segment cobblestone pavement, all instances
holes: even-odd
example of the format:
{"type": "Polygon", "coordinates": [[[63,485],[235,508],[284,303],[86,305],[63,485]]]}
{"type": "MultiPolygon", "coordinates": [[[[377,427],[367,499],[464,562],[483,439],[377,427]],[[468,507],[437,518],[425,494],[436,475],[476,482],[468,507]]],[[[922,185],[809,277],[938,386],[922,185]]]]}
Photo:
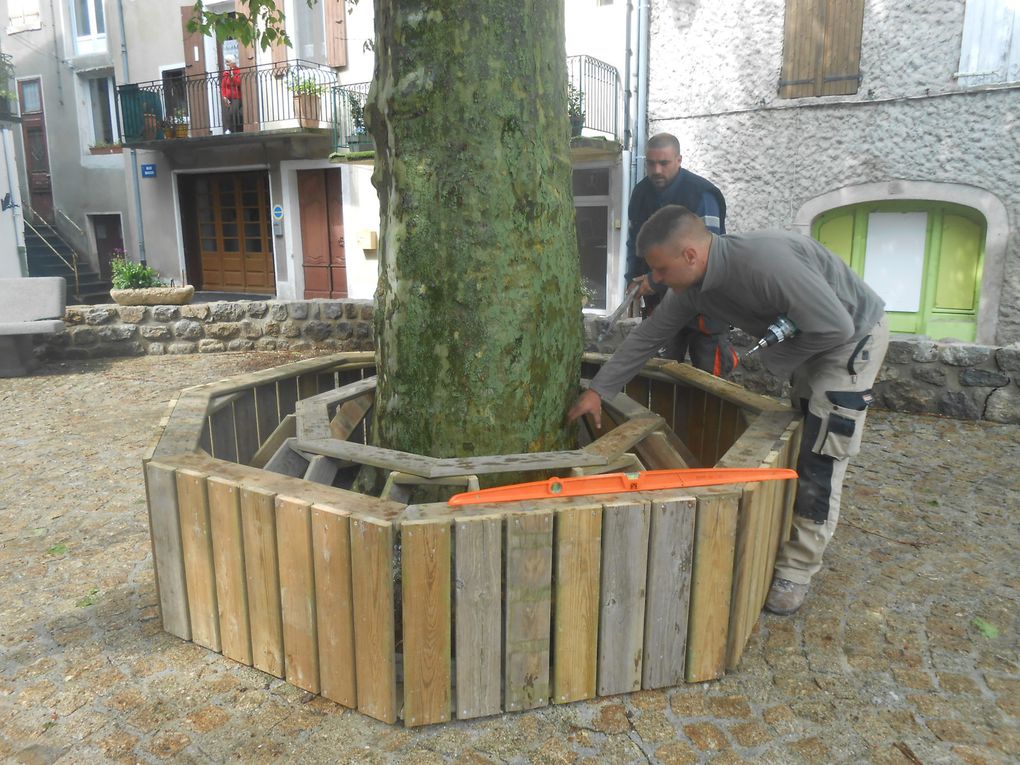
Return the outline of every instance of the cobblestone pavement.
{"type": "Polygon", "coordinates": [[[864,451],[848,477],[842,524],[805,607],[793,618],[765,617],[739,668],[721,681],[411,731],[378,723],[162,632],[157,615],[140,461],[172,394],[183,387],[291,359],[271,354],[219,354],[51,364],[34,377],[0,381],[0,756],[12,763],[455,763],[462,765],[493,763],[883,763],[1006,763],[1020,753],[1020,554],[1020,427],[876,412],[870,418],[864,451]]]}

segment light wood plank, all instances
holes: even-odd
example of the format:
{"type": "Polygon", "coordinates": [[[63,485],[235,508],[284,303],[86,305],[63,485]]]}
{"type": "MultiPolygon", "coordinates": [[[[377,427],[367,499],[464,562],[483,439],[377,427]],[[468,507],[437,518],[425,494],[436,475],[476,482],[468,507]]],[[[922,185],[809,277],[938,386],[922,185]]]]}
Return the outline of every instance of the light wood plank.
{"type": "Polygon", "coordinates": [[[555,513],[556,564],[555,633],[553,667],[553,699],[557,704],[595,697],[596,691],[596,676],[598,653],[598,636],[602,530],[602,508],[598,505],[593,507],[565,509],[555,513]]]}
{"type": "Polygon", "coordinates": [[[221,649],[211,533],[205,474],[180,468],[177,472],[177,488],[188,600],[193,642],[217,652],[221,649]]]}
{"type": "Polygon", "coordinates": [[[735,552],[730,622],[727,650],[727,667],[732,670],[738,665],[746,643],[758,614],[752,602],[755,571],[755,544],[761,531],[762,509],[765,483],[744,484],[743,492],[739,507],[735,552]]]}
{"type": "Polygon", "coordinates": [[[277,451],[267,462],[264,467],[266,471],[294,477],[303,477],[308,469],[309,461],[295,450],[295,446],[298,442],[297,438],[286,439],[277,451]]]}
{"type": "Polygon", "coordinates": [[[234,424],[237,448],[237,463],[248,464],[259,448],[256,405],[254,391],[250,390],[241,393],[237,400],[233,402],[234,416],[234,424]]]}
{"type": "Polygon", "coordinates": [[[716,489],[710,491],[706,489],[698,492],[694,543],[686,668],[686,681],[697,682],[719,678],[725,673],[738,508],[740,491],[716,489]]]}
{"type": "Polygon", "coordinates": [[[251,635],[253,667],[277,677],[284,677],[283,633],[275,517],[275,493],[257,487],[241,486],[240,495],[245,558],[245,572],[249,603],[249,622],[251,635]]]}
{"type": "Polygon", "coordinates": [[[304,480],[327,485],[332,485],[338,471],[339,465],[334,459],[320,455],[316,455],[309,461],[308,466],[304,475],[304,480]]]}
{"type": "Polygon", "coordinates": [[[396,721],[398,708],[396,684],[396,670],[393,575],[393,529],[390,523],[369,519],[351,517],[351,532],[356,666],[359,712],[391,724],[396,721]]]}
{"type": "Polygon", "coordinates": [[[512,515],[507,518],[506,539],[506,611],[504,649],[505,711],[518,711],[547,705],[549,699],[550,639],[553,518],[552,511],[536,509],[529,513],[512,515]]]}
{"type": "Polygon", "coordinates": [[[684,678],[694,523],[696,501],[692,498],[652,503],[645,624],[644,660],[642,670],[642,688],[649,689],[680,685],[684,678]]]}
{"type": "Polygon", "coordinates": [[[296,415],[290,414],[285,417],[267,437],[248,463],[253,468],[263,468],[268,461],[280,448],[287,440],[296,437],[296,415]]]}
{"type": "Polygon", "coordinates": [[[331,437],[340,440],[349,440],[360,441],[361,439],[352,436],[362,423],[374,403],[375,392],[369,392],[347,401],[340,405],[330,423],[331,437]]]}
{"type": "Polygon", "coordinates": [[[232,406],[228,405],[223,407],[209,416],[211,439],[211,452],[214,457],[232,462],[237,462],[237,450],[236,435],[234,429],[234,416],[232,406]]]}
{"type": "Polygon", "coordinates": [[[600,597],[601,604],[598,657],[598,695],[604,696],[640,690],[642,665],[648,546],[650,523],[650,507],[647,502],[607,505],[603,509],[602,573],[600,597]]]}
{"type": "Polygon", "coordinates": [[[456,552],[455,605],[456,621],[456,702],[457,716],[463,719],[500,713],[502,595],[501,588],[502,522],[500,518],[482,516],[454,520],[456,552]]]}
{"type": "Polygon", "coordinates": [[[252,654],[248,615],[248,602],[245,575],[242,522],[238,486],[232,482],[211,475],[207,482],[213,553],[222,653],[229,658],[247,665],[252,664],[252,654]]]}
{"type": "Polygon", "coordinates": [[[357,708],[357,696],[354,641],[354,625],[349,516],[345,513],[315,504],[312,508],[312,529],[316,599],[316,610],[321,689],[322,695],[349,708],[357,708]]]}
{"type": "Polygon", "coordinates": [[[683,469],[691,466],[673,447],[662,431],[652,433],[640,443],[634,447],[636,453],[644,464],[650,469],[656,470],[673,469],[683,469]]]}
{"type": "Polygon", "coordinates": [[[282,615],[283,623],[285,677],[288,682],[313,693],[320,693],[317,625],[311,521],[311,504],[294,498],[278,496],[275,501],[282,615]]]}
{"type": "Polygon", "coordinates": [[[402,562],[403,640],[404,722],[408,727],[448,721],[450,717],[452,676],[451,655],[451,524],[444,522],[408,522],[401,525],[402,562]]]}
{"type": "Polygon", "coordinates": [[[613,460],[632,449],[634,445],[642,441],[651,433],[664,424],[664,420],[660,417],[642,417],[627,421],[607,433],[583,448],[584,452],[598,454],[609,460],[613,460]]]}
{"type": "Polygon", "coordinates": [[[177,504],[176,472],[174,468],[151,460],[145,467],[145,474],[150,524],[150,535],[162,621],[164,630],[185,640],[191,640],[191,632],[181,534],[180,517],[177,504]]]}

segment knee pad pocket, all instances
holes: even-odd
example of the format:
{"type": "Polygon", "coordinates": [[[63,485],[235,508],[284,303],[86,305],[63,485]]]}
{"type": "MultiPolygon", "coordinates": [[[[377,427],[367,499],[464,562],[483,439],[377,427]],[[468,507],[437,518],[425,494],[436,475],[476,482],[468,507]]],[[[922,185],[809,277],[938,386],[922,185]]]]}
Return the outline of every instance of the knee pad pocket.
{"type": "Polygon", "coordinates": [[[829,391],[825,393],[824,411],[820,413],[822,425],[812,447],[812,452],[839,460],[847,459],[859,453],[867,410],[873,400],[872,391],[829,391]]]}

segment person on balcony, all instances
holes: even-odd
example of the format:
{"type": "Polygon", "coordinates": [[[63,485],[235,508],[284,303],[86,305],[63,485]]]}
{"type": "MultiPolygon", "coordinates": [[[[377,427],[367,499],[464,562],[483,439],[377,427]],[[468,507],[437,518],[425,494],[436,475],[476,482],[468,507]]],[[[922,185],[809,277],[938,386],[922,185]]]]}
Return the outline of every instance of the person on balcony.
{"type": "Polygon", "coordinates": [[[241,90],[241,75],[236,57],[229,55],[224,60],[227,68],[221,77],[221,94],[223,102],[224,133],[229,134],[233,132],[242,132],[243,128],[241,90]]]}
{"type": "MultiPolygon", "coordinates": [[[[627,245],[626,280],[629,285],[640,284],[639,296],[643,299],[643,318],[648,317],[666,293],[666,285],[656,283],[650,279],[646,263],[636,252],[637,237],[644,223],[659,209],[669,204],[679,204],[697,213],[712,233],[725,234],[726,205],[722,192],[708,180],[681,167],[682,159],[678,139],[671,134],[661,133],[651,137],[647,142],[645,163],[646,177],[635,186],[629,202],[629,223],[627,245]]],[[[728,325],[704,315],[699,314],[664,346],[663,357],[682,362],[689,352],[692,365],[715,376],[727,377],[737,365],[739,358],[730,341],[728,325]]]]}

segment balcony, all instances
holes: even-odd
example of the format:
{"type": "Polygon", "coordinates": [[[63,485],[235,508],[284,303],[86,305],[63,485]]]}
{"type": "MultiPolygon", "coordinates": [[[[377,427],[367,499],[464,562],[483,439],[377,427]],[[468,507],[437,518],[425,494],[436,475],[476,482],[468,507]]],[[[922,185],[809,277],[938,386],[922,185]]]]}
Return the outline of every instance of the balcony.
{"type": "MultiPolygon", "coordinates": [[[[296,60],[239,69],[241,102],[234,126],[221,94],[222,73],[215,72],[197,76],[166,77],[162,80],[121,85],[117,90],[122,139],[126,146],[158,146],[164,141],[224,136],[226,140],[238,140],[246,134],[286,131],[316,131],[331,135],[334,151],[347,152],[371,151],[373,146],[364,129],[364,110],[370,83],[340,84],[335,70],[311,62],[296,60]]],[[[568,79],[582,95],[585,137],[596,136],[619,142],[620,79],[616,68],[587,55],[567,58],[568,79]]]]}

